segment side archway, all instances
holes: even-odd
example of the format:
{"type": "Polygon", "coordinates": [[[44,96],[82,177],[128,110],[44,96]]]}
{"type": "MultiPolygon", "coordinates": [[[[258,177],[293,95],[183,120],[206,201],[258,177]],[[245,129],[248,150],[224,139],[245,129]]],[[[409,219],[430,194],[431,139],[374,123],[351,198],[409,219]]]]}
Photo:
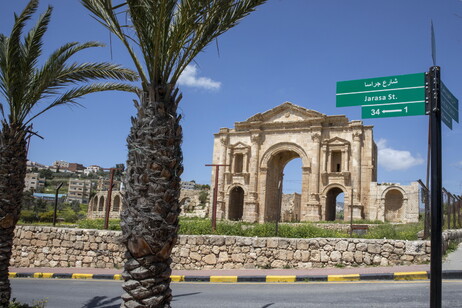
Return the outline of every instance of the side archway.
{"type": "Polygon", "coordinates": [[[104,196],[100,196],[99,201],[98,211],[100,211],[100,212],[104,210],[104,204],[105,200],[104,196]]]}
{"type": "Polygon", "coordinates": [[[245,195],[244,189],[240,186],[235,186],[230,189],[229,194],[229,202],[228,215],[228,219],[231,220],[237,221],[238,220],[242,220],[244,207],[244,193],[245,195]]]}
{"type": "Polygon", "coordinates": [[[344,220],[349,219],[350,215],[350,210],[349,212],[351,202],[350,195],[347,190],[343,185],[337,184],[332,184],[325,187],[321,195],[321,214],[322,220],[331,221],[335,221],[337,217],[336,218],[336,214],[337,199],[340,194],[344,193],[344,220]]]}
{"type": "Polygon", "coordinates": [[[121,202],[119,194],[118,196],[117,194],[114,198],[112,210],[114,212],[119,212],[120,210],[120,202],[121,202]]]}
{"type": "Polygon", "coordinates": [[[384,206],[384,215],[385,221],[390,222],[399,222],[403,221],[404,205],[406,199],[405,196],[405,192],[401,189],[397,187],[386,189],[383,194],[384,206]]]}
{"type": "Polygon", "coordinates": [[[94,196],[94,198],[92,200],[92,206],[91,208],[93,212],[97,211],[98,207],[98,196],[94,196]]]}

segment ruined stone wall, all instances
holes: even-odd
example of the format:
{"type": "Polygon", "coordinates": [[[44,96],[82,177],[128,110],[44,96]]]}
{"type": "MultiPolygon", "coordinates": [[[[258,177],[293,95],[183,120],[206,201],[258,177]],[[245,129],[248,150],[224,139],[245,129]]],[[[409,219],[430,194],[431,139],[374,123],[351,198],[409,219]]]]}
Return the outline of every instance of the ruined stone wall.
{"type": "MultiPolygon", "coordinates": [[[[323,238],[303,239],[271,238],[255,238],[232,236],[200,235],[196,236],[181,235],[172,253],[173,269],[222,269],[255,268],[305,268],[341,265],[350,266],[375,265],[396,265],[424,263],[430,261],[430,241],[383,240],[323,238]]],[[[119,243],[120,231],[110,231],[29,226],[17,226],[15,234],[13,253],[10,263],[12,267],[76,267],[123,268],[124,249],[119,243]]],[[[460,241],[462,237],[462,230],[451,230],[442,234],[446,248],[448,240],[460,241]]]]}

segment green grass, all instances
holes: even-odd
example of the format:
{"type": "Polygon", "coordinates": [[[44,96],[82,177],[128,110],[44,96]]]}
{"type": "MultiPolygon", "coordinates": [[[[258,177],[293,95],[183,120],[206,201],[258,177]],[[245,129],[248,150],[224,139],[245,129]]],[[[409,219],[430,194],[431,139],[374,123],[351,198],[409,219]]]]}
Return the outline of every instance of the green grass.
{"type": "Polygon", "coordinates": [[[14,297],[13,299],[9,304],[8,308],[43,308],[45,307],[48,300],[47,298],[40,300],[34,300],[32,304],[27,304],[18,302],[14,297]]]}
{"type": "Polygon", "coordinates": [[[362,236],[362,238],[373,239],[381,239],[385,238],[388,239],[411,240],[418,240],[417,233],[423,229],[423,222],[418,223],[400,224],[392,224],[386,223],[382,224],[369,229],[367,233],[362,236]]]}
{"type": "MultiPolygon", "coordinates": [[[[385,222],[379,220],[375,220],[357,219],[355,220],[353,220],[353,224],[384,224],[385,222]]],[[[333,221],[319,221],[315,223],[324,224],[350,224],[350,221],[348,220],[337,220],[333,221]]],[[[306,223],[310,223],[312,222],[308,222],[306,223]]]]}
{"type": "MultiPolygon", "coordinates": [[[[179,234],[190,235],[203,235],[208,234],[251,237],[276,237],[276,227],[275,223],[254,224],[243,222],[217,221],[217,227],[216,232],[212,231],[211,223],[210,219],[194,218],[181,218],[179,225],[179,234]]],[[[378,239],[417,240],[417,233],[423,229],[423,223],[397,224],[383,223],[370,227],[366,234],[362,235],[352,234],[355,238],[378,239]]],[[[312,223],[305,222],[293,224],[289,223],[279,224],[278,229],[278,237],[289,238],[349,238],[349,232],[324,229],[316,226],[312,223]]],[[[59,224],[56,226],[65,227],[75,227],[86,229],[103,229],[104,223],[103,219],[80,220],[75,224],[59,224]]],[[[120,219],[109,219],[109,230],[120,230],[120,219]]],[[[32,225],[50,226],[50,223],[37,223],[32,225]]]]}
{"type": "MultiPolygon", "coordinates": [[[[77,221],[77,224],[78,228],[87,229],[103,229],[104,227],[104,219],[83,219],[85,220],[81,220],[77,221]]],[[[108,229],[111,230],[121,230],[120,223],[120,219],[110,219],[108,229]]]]}
{"type": "Polygon", "coordinates": [[[449,243],[446,251],[445,252],[445,256],[455,251],[456,249],[457,251],[458,246],[458,242],[456,241],[449,241],[449,243]]]}

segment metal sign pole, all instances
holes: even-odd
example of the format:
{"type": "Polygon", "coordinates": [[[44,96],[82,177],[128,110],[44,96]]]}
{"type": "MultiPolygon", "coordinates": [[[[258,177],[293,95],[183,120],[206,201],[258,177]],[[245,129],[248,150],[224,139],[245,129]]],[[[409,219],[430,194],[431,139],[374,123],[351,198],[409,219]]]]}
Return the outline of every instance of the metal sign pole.
{"type": "Polygon", "coordinates": [[[430,308],[440,308],[442,300],[442,158],[441,125],[440,73],[440,66],[432,66],[429,73],[430,101],[431,141],[431,262],[430,267],[431,271],[430,284],[430,308]]]}
{"type": "Polygon", "coordinates": [[[219,178],[219,167],[228,166],[230,165],[222,164],[207,164],[204,166],[210,166],[215,167],[215,182],[213,192],[212,214],[212,231],[216,231],[216,219],[218,190],[219,178]]]}

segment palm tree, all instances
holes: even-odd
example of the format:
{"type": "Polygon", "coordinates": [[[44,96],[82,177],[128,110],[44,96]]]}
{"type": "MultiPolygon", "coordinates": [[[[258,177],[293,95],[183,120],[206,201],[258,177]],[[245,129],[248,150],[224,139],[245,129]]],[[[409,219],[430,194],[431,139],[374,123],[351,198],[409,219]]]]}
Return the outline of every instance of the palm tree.
{"type": "Polygon", "coordinates": [[[136,81],[138,78],[136,72],[109,63],[69,63],[69,58],[80,51],[93,47],[102,46],[96,42],[90,42],[81,44],[76,42],[65,44],[52,53],[42,66],[38,66],[39,58],[42,54],[43,36],[47,30],[52,11],[50,6],[39,18],[35,26],[22,38],[23,31],[26,23],[38,8],[39,0],[31,0],[21,14],[15,17],[14,24],[9,37],[0,34],[0,196],[0,307],[7,307],[11,291],[8,279],[8,266],[11,253],[14,229],[19,218],[22,193],[25,184],[24,179],[26,171],[26,139],[35,134],[32,130],[32,121],[36,118],[54,107],[66,104],[77,104],[76,99],[90,93],[109,90],[136,91],[136,87],[118,82],[105,82],[87,83],[92,81],[108,79],[136,81]]]}
{"type": "Polygon", "coordinates": [[[177,81],[184,69],[209,43],[234,26],[266,0],[125,0],[122,4],[114,5],[112,0],[81,0],[84,6],[94,15],[96,19],[118,37],[127,49],[140,75],[142,90],[139,94],[139,102],[135,101],[137,116],[133,118],[131,131],[127,139],[128,155],[125,184],[126,192],[121,220],[123,240],[127,248],[123,288],[126,292],[123,297],[125,307],[169,307],[172,296],[170,288],[171,260],[170,255],[177,238],[179,207],[180,176],[183,170],[181,145],[182,133],[177,108],[182,97],[177,88],[177,81]]]}

